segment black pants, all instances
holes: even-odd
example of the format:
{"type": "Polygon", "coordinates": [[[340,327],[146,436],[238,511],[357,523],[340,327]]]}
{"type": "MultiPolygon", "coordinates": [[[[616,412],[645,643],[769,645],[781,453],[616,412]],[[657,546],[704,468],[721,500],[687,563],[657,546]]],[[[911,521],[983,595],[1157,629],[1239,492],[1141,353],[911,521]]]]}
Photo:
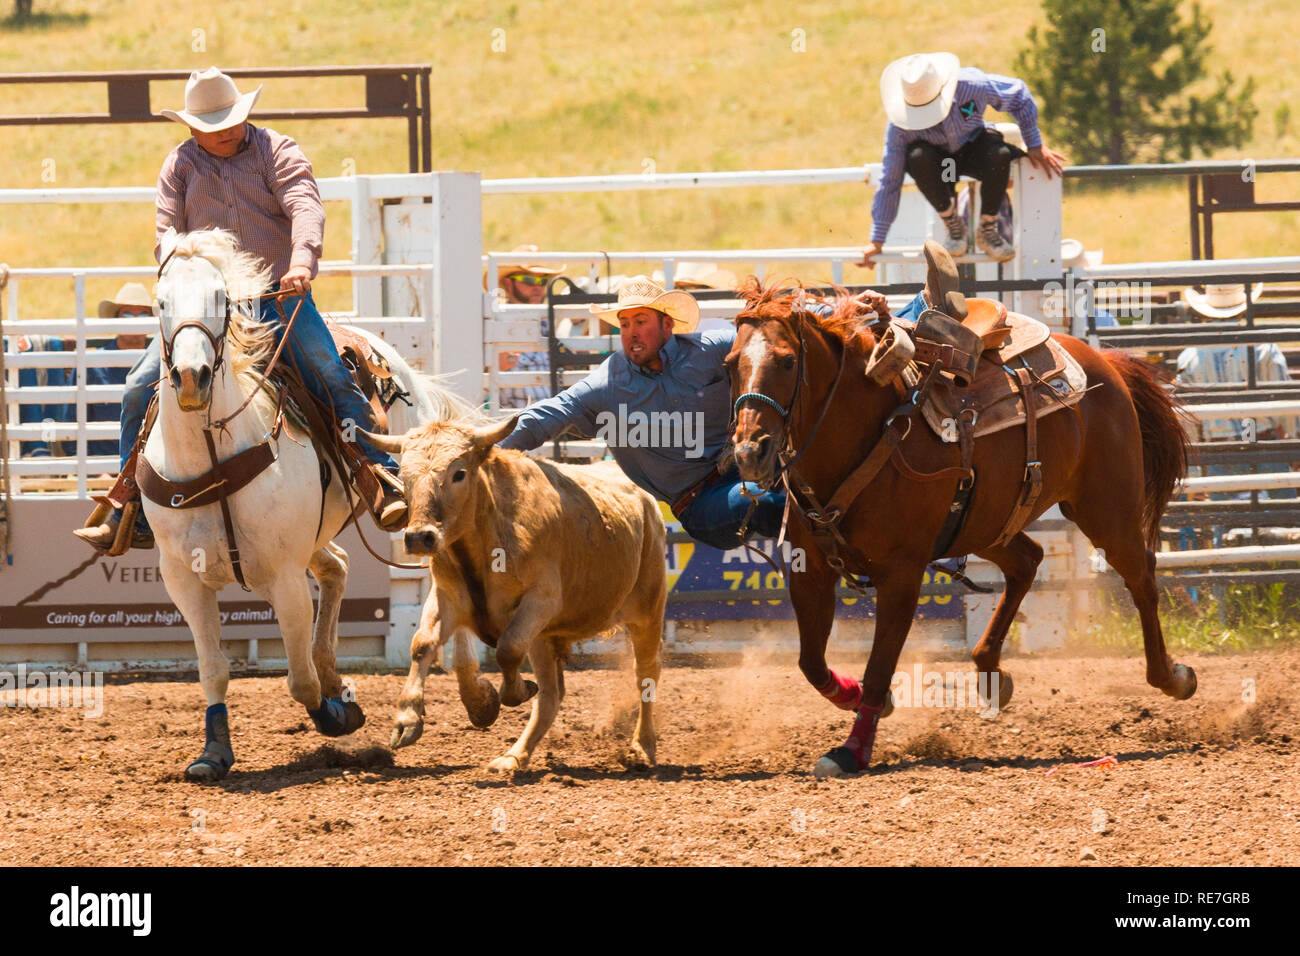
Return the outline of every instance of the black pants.
{"type": "Polygon", "coordinates": [[[906,148],[906,171],[911,175],[921,192],[937,211],[944,212],[956,199],[956,181],[962,174],[980,181],[981,210],[983,215],[997,215],[1007,191],[1011,161],[1028,154],[1016,146],[1006,143],[1001,133],[987,128],[953,153],[922,140],[913,141],[906,148]]]}

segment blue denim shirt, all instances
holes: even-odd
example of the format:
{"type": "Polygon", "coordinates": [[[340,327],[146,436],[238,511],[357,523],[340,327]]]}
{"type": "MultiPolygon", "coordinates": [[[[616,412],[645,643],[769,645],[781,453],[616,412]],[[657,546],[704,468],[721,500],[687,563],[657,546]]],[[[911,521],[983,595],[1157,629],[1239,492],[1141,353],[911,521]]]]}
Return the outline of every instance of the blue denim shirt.
{"type": "Polygon", "coordinates": [[[580,438],[605,438],[615,460],[632,481],[665,503],[673,503],[714,469],[728,440],[731,413],[730,386],[723,363],[734,342],[735,330],[731,328],[671,337],[659,351],[664,370],[657,373],[638,367],[618,350],[586,378],[553,397],[536,403],[521,413],[516,429],[500,443],[503,448],[525,450],[533,449],[571,428],[580,438]]]}

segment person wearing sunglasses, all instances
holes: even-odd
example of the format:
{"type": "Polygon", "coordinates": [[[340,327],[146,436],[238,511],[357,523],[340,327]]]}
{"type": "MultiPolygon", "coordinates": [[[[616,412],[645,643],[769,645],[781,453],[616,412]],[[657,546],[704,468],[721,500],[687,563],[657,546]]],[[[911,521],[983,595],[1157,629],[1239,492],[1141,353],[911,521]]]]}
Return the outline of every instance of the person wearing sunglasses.
{"type": "MultiPolygon", "coordinates": [[[[498,270],[498,291],[505,302],[513,304],[539,304],[545,301],[548,285],[553,278],[564,271],[564,263],[556,267],[543,264],[524,265],[511,263],[501,265],[498,270]]],[[[531,352],[506,352],[499,355],[500,371],[525,371],[548,372],[550,368],[548,351],[531,352]]],[[[525,408],[531,403],[550,397],[551,391],[545,384],[515,388],[501,388],[499,399],[499,408],[525,408]]],[[[513,248],[512,253],[536,253],[540,249],[532,243],[513,248]]],[[[550,333],[544,318],[541,331],[544,336],[550,333]]]]}

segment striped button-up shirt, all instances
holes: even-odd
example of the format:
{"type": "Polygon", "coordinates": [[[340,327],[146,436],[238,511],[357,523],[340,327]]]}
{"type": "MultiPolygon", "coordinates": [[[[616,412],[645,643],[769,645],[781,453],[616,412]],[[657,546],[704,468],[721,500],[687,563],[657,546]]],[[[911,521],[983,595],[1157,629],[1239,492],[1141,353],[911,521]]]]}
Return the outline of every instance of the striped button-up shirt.
{"type": "Polygon", "coordinates": [[[529,450],[572,428],[581,438],[604,437],[616,462],[635,484],[671,505],[714,469],[728,441],[731,410],[730,385],[723,363],[735,340],[734,328],[671,336],[661,349],[662,372],[649,372],[629,361],[621,350],[612,354],[586,378],[553,397],[534,404],[521,414],[515,430],[500,443],[502,448],[529,450]]]}
{"type": "Polygon", "coordinates": [[[886,127],[882,174],[873,199],[871,241],[883,243],[898,211],[899,195],[905,171],[907,145],[920,139],[954,154],[985,128],[994,129],[994,124],[983,119],[986,107],[1009,113],[1016,119],[1027,149],[1041,147],[1042,139],[1037,123],[1038,111],[1034,100],[1025,83],[1019,79],[987,73],[973,67],[960,68],[951,110],[941,123],[923,130],[904,130],[891,123],[886,127]]]}
{"type": "MultiPolygon", "coordinates": [[[[192,137],[174,148],[165,159],[158,179],[156,205],[156,233],[158,241],[170,226],[181,232],[210,228],[225,228],[238,236],[243,247],[259,256],[272,270],[272,281],[278,281],[291,266],[307,266],[314,279],[323,246],[324,209],[310,163],[293,138],[249,124],[242,149],[232,157],[220,158],[205,152],[192,137]]],[[[157,259],[159,247],[156,241],[154,253],[157,259]]]]}
{"type": "MultiPolygon", "coordinates": [[[[1248,380],[1249,345],[1194,347],[1183,350],[1177,357],[1177,382],[1182,385],[1239,383],[1244,385],[1248,380]]],[[[1290,374],[1284,353],[1276,343],[1255,344],[1256,380],[1258,384],[1290,381],[1290,374]]],[[[1246,437],[1244,419],[1208,419],[1199,423],[1204,441],[1239,441],[1246,437]]],[[[1296,435],[1296,418],[1292,416],[1276,417],[1258,417],[1254,418],[1256,435],[1273,430],[1277,431],[1279,438],[1296,435]]]]}

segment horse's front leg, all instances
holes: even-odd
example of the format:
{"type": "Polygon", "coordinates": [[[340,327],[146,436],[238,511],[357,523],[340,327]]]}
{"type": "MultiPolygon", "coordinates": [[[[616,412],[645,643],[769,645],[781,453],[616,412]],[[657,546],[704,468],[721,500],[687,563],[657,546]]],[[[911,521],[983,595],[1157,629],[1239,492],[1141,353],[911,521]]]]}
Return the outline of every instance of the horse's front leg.
{"type": "Polygon", "coordinates": [[[325,698],[340,696],[343,688],[336,665],[337,627],[349,568],[347,552],[331,541],[314,553],[308,567],[319,585],[320,595],[312,646],[313,661],[321,687],[321,693],[325,698]]]}
{"type": "Polygon", "coordinates": [[[826,645],[835,620],[835,590],[838,577],[826,562],[823,553],[816,546],[802,545],[793,550],[789,578],[790,599],[794,609],[798,626],[800,650],[798,664],[803,675],[817,691],[841,709],[856,711],[862,700],[862,685],[855,679],[840,675],[827,666],[825,656],[826,645]]]}
{"type": "Polygon", "coordinates": [[[924,564],[913,568],[905,566],[890,569],[883,578],[873,579],[877,590],[876,613],[877,617],[872,646],[863,681],[862,698],[850,736],[845,743],[820,758],[813,769],[816,777],[836,777],[852,775],[866,768],[870,761],[878,722],[885,712],[892,678],[915,613],[924,573],[924,564]]]}
{"type": "Polygon", "coordinates": [[[275,609],[288,662],[287,679],[291,696],[305,707],[317,730],[325,736],[338,737],[351,733],[364,724],[364,715],[355,701],[344,701],[341,696],[324,697],[313,659],[313,611],[309,588],[300,568],[296,573],[286,568],[268,590],[269,601],[275,609]]]}
{"type": "Polygon", "coordinates": [[[200,683],[207,701],[205,717],[205,745],[201,754],[185,770],[185,779],[196,782],[214,782],[225,777],[234,762],[230,736],[226,696],[229,680],[229,664],[221,649],[221,631],[217,594],[196,577],[186,562],[164,559],[163,576],[168,594],[191,628],[197,654],[200,683]]]}

